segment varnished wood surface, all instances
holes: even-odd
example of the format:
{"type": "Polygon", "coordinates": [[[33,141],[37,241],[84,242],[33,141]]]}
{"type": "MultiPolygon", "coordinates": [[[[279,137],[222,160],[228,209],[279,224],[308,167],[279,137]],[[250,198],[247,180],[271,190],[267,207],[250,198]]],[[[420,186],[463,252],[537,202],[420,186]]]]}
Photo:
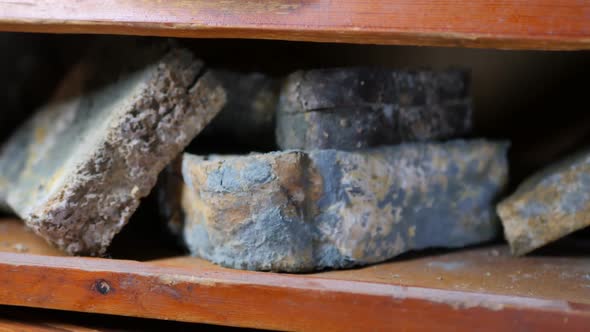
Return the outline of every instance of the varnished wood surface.
{"type": "Polygon", "coordinates": [[[20,332],[97,332],[102,331],[97,329],[92,329],[86,328],[82,326],[78,326],[71,324],[55,324],[43,322],[32,321],[32,319],[21,320],[17,320],[2,318],[0,318],[0,332],[13,332],[17,331],[20,332]]]}
{"type": "Polygon", "coordinates": [[[219,326],[160,320],[119,316],[95,314],[47,309],[16,307],[0,305],[0,332],[48,331],[55,332],[118,332],[129,331],[148,332],[175,331],[190,332],[256,332],[264,330],[237,328],[230,328],[223,326],[219,326]]]}
{"type": "MultiPolygon", "coordinates": [[[[40,247],[31,246],[31,253],[0,252],[0,303],[5,304],[111,314],[270,329],[323,331],[362,330],[386,331],[401,330],[473,331],[524,330],[554,331],[563,329],[583,331],[590,323],[590,259],[545,257],[511,258],[503,247],[473,249],[446,254],[404,259],[354,270],[298,275],[240,271],[223,268],[195,258],[172,258],[149,262],[37,255],[49,253],[40,247]]],[[[0,241],[13,237],[22,239],[17,222],[4,220],[0,224],[11,224],[15,226],[0,228],[0,241]]]]}
{"type": "Polygon", "coordinates": [[[34,232],[24,227],[23,223],[17,220],[9,219],[0,219],[0,252],[26,253],[33,254],[37,254],[53,256],[65,256],[62,252],[51,246],[42,238],[33,233],[34,232]]]}
{"type": "Polygon", "coordinates": [[[90,0],[66,1],[34,0],[0,1],[0,30],[33,32],[123,34],[183,37],[216,38],[254,38],[307,41],[452,46],[487,47],[523,49],[590,49],[590,2],[586,0],[473,0],[469,1],[443,0],[428,1],[422,0],[173,0],[165,1],[119,0],[96,1],[90,0]]]}
{"type": "MultiPolygon", "coordinates": [[[[494,294],[513,296],[564,300],[568,302],[590,304],[590,258],[529,257],[517,258],[511,257],[507,246],[492,246],[482,248],[457,251],[445,254],[394,260],[390,262],[357,269],[321,272],[303,275],[315,278],[389,284],[464,292],[494,294]]],[[[205,270],[217,269],[214,264],[194,257],[176,257],[152,262],[160,266],[171,266],[205,270]]]]}

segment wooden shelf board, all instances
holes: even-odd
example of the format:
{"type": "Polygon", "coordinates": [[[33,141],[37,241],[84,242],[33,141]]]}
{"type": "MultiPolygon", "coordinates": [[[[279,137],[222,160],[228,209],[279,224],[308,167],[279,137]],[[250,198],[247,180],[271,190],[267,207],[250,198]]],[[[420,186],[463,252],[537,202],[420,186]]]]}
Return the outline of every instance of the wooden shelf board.
{"type": "Polygon", "coordinates": [[[224,326],[209,325],[181,322],[129,317],[76,312],[24,307],[0,305],[0,331],[5,332],[23,331],[30,332],[36,331],[49,332],[107,332],[140,331],[150,332],[167,331],[200,332],[204,331],[211,332],[253,332],[262,330],[234,328],[228,328],[224,326]]]}
{"type": "Polygon", "coordinates": [[[590,258],[531,257],[511,258],[503,245],[471,249],[444,254],[402,259],[358,269],[298,275],[243,271],[223,268],[193,257],[176,257],[147,262],[77,257],[47,256],[56,252],[14,220],[0,220],[0,297],[0,304],[56,309],[268,329],[325,331],[360,330],[390,331],[394,328],[402,330],[522,330],[582,330],[590,324],[590,258]],[[28,253],[13,253],[15,247],[28,253]]]}
{"type": "Polygon", "coordinates": [[[97,2],[92,0],[64,1],[36,0],[0,1],[0,30],[31,32],[119,34],[210,38],[251,38],[327,42],[341,42],[371,44],[393,44],[503,48],[518,49],[590,49],[590,2],[574,0],[474,0],[468,1],[446,0],[427,1],[421,0],[187,0],[152,1],[130,0],[109,0],[97,2]]]}

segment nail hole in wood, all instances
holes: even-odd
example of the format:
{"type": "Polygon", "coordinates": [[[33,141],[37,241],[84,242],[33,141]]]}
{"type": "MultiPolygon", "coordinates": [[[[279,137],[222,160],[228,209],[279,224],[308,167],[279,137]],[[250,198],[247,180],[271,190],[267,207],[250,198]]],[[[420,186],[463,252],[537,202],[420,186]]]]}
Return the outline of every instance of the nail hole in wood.
{"type": "Polygon", "coordinates": [[[111,286],[110,285],[106,280],[100,279],[96,281],[94,289],[95,288],[100,294],[104,295],[108,294],[111,290],[111,286]]]}

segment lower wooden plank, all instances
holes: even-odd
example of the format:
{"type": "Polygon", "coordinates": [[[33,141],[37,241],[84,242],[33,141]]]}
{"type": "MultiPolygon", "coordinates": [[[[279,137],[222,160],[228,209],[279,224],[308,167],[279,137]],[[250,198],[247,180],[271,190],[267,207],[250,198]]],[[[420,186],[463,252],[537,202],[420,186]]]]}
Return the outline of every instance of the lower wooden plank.
{"type": "Polygon", "coordinates": [[[141,318],[67,311],[0,305],[0,332],[17,331],[21,332],[30,331],[73,332],[113,332],[134,331],[151,332],[167,331],[200,332],[204,331],[211,332],[260,332],[265,330],[237,328],[229,328],[225,326],[219,326],[141,318]]]}
{"type": "Polygon", "coordinates": [[[46,255],[53,256],[62,256],[66,254],[48,244],[44,239],[38,236],[31,230],[25,227],[21,221],[14,219],[0,219],[0,252],[4,252],[25,253],[46,255]]]}
{"type": "Polygon", "coordinates": [[[75,331],[73,330],[65,329],[53,327],[49,325],[40,323],[23,322],[23,321],[0,318],[0,332],[26,331],[29,332],[60,332],[75,331]]]}
{"type": "Polygon", "coordinates": [[[0,304],[78,311],[267,329],[308,331],[379,331],[406,330],[468,331],[527,330],[550,331],[564,329],[581,331],[590,325],[590,259],[583,257],[539,257],[511,258],[504,246],[470,249],[439,255],[435,254],[404,258],[360,269],[299,275],[256,272],[226,269],[193,257],[179,257],[147,262],[75,257],[57,257],[52,249],[14,220],[0,220],[0,304]],[[14,247],[27,247],[26,253],[16,253],[14,247]]]}
{"type": "MultiPolygon", "coordinates": [[[[462,292],[503,295],[516,297],[561,300],[572,303],[590,304],[590,260],[588,256],[574,257],[555,257],[545,256],[511,257],[508,246],[496,245],[477,248],[471,248],[444,253],[431,253],[401,257],[388,262],[367,267],[348,270],[329,271],[303,275],[307,277],[384,284],[431,289],[450,290],[462,292]]],[[[215,271],[220,267],[191,256],[169,258],[151,262],[160,266],[171,266],[203,271],[215,271]]]]}
{"type": "Polygon", "coordinates": [[[0,302],[6,304],[112,314],[269,329],[317,331],[368,330],[377,331],[435,329],[439,331],[464,330],[517,330],[528,329],[552,331],[566,327],[572,330],[582,330],[590,324],[590,305],[557,299],[544,299],[396,285],[392,284],[318,278],[311,276],[285,275],[228,270],[220,268],[203,270],[160,266],[156,264],[102,259],[57,257],[4,253],[0,253],[0,302]]]}

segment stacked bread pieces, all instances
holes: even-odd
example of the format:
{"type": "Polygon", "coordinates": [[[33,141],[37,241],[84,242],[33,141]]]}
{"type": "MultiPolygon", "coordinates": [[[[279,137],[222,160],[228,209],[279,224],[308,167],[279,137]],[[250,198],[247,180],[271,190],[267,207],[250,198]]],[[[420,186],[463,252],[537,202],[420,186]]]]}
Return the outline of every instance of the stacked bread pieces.
{"type": "Polygon", "coordinates": [[[468,74],[463,71],[398,71],[362,68],[302,71],[294,73],[284,81],[277,108],[276,138],[283,151],[225,156],[197,156],[186,153],[168,177],[175,185],[165,204],[168,211],[183,211],[171,218],[171,224],[181,235],[192,254],[225,266],[242,269],[302,272],[327,268],[345,268],[383,261],[411,250],[432,247],[460,247],[493,239],[500,231],[493,203],[508,181],[507,143],[481,140],[451,140],[469,133],[472,121],[468,74]]]}

